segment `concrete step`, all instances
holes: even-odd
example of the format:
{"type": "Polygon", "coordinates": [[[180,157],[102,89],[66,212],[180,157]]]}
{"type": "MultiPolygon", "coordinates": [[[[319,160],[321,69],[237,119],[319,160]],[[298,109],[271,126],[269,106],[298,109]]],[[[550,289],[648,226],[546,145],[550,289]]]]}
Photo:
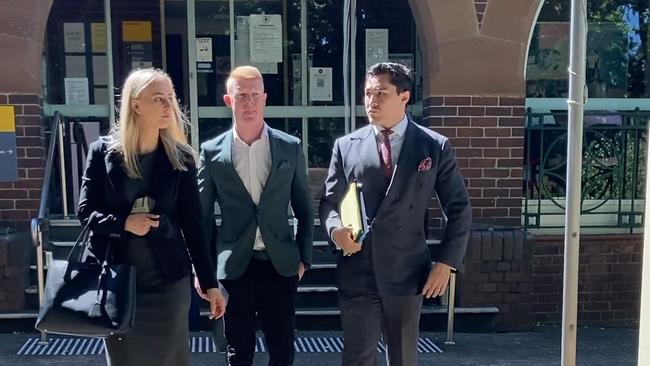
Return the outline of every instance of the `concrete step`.
{"type": "Polygon", "coordinates": [[[326,307],[338,307],[338,287],[329,285],[309,286],[301,284],[298,286],[296,300],[296,307],[299,308],[326,307]]]}
{"type": "MultiPolygon", "coordinates": [[[[333,308],[338,308],[338,287],[334,285],[335,281],[328,284],[318,285],[305,284],[301,281],[297,290],[296,307],[304,309],[333,308]]],[[[438,306],[442,305],[442,297],[427,299],[423,299],[423,306],[438,306]]]]}
{"type": "Polygon", "coordinates": [[[309,270],[305,272],[305,274],[300,282],[301,285],[307,286],[328,285],[333,285],[336,281],[336,263],[314,263],[309,270]]]}
{"type": "MultiPolygon", "coordinates": [[[[50,220],[50,226],[49,239],[52,243],[52,245],[57,245],[66,246],[73,245],[81,230],[80,222],[75,218],[73,219],[56,219],[50,220]]],[[[327,239],[325,232],[321,229],[319,220],[314,220],[314,241],[326,241],[327,239]]],[[[217,219],[217,224],[220,225],[220,219],[217,219]]]]}
{"type": "MultiPolygon", "coordinates": [[[[499,309],[495,307],[461,307],[455,309],[455,332],[495,332],[495,320],[499,313],[499,309]]],[[[296,330],[341,330],[340,319],[340,310],[336,307],[321,307],[317,308],[296,308],[296,330]]],[[[31,309],[22,312],[0,313],[0,332],[35,332],[34,323],[38,315],[37,309],[31,309]]],[[[440,306],[423,306],[420,322],[420,331],[426,331],[445,332],[447,328],[447,308],[440,306]]],[[[210,330],[213,322],[208,319],[209,311],[203,310],[201,315],[199,330],[210,330]]]]}
{"type": "MultiPolygon", "coordinates": [[[[493,307],[461,307],[455,309],[454,326],[455,331],[472,332],[491,332],[495,331],[495,321],[500,309],[493,307]]],[[[301,330],[341,330],[340,317],[340,311],[338,307],[314,307],[306,308],[296,307],[296,329],[301,330]]],[[[423,305],[420,320],[420,331],[428,331],[445,332],[447,329],[447,323],[448,315],[446,306],[430,305],[423,305]]],[[[203,326],[209,327],[207,319],[209,311],[202,311],[202,316],[203,326]]]]}

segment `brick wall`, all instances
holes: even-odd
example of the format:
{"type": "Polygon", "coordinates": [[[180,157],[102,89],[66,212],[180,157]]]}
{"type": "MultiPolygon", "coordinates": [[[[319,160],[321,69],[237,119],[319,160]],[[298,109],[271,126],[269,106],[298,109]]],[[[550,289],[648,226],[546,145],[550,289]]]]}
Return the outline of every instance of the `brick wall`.
{"type": "Polygon", "coordinates": [[[25,305],[25,288],[27,284],[28,267],[30,255],[33,250],[31,243],[29,234],[25,232],[19,233],[11,232],[5,228],[0,230],[0,311],[19,311],[24,309],[25,305]]]}
{"type": "MultiPolygon", "coordinates": [[[[434,96],[424,99],[423,124],[449,138],[456,151],[458,162],[472,202],[474,222],[494,226],[504,226],[517,227],[521,225],[521,208],[523,168],[525,98],[466,96],[434,96]]],[[[431,217],[438,217],[440,212],[433,212],[431,217]]]]}
{"type": "Polygon", "coordinates": [[[496,329],[505,331],[529,329],[534,323],[531,311],[532,268],[531,264],[532,244],[526,233],[518,229],[512,230],[476,230],[472,231],[465,262],[465,272],[459,276],[458,285],[458,305],[465,307],[478,307],[493,306],[500,309],[496,319],[496,329]]]}
{"type": "Polygon", "coordinates": [[[19,181],[15,182],[0,182],[0,226],[16,228],[23,228],[27,227],[30,219],[37,216],[41,189],[43,182],[45,153],[43,133],[42,102],[39,96],[33,95],[14,95],[0,94],[0,105],[12,105],[14,109],[16,126],[16,137],[19,181]]]}
{"type": "Polygon", "coordinates": [[[33,248],[28,230],[30,219],[37,216],[44,173],[45,143],[43,138],[42,117],[42,102],[39,96],[33,95],[22,95],[0,94],[0,105],[12,105],[14,109],[16,128],[16,139],[19,181],[15,182],[0,182],[0,311],[16,311],[23,310],[25,306],[25,290],[30,256],[33,252],[33,248]]]}
{"type": "MultiPolygon", "coordinates": [[[[599,236],[581,236],[579,266],[578,324],[582,325],[599,326],[628,326],[638,324],[640,303],[641,267],[643,240],[642,235],[599,235],[599,236]]],[[[554,236],[534,238],[532,265],[533,269],[532,309],[536,322],[542,324],[561,324],[563,271],[563,237],[554,236]]]]}

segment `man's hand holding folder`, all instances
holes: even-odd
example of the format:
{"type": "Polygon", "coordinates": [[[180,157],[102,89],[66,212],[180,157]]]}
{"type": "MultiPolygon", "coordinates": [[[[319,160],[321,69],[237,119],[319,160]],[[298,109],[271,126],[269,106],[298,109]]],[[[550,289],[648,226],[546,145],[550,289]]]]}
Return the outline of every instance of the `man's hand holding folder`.
{"type": "Polygon", "coordinates": [[[343,252],[344,256],[349,256],[361,250],[361,244],[365,236],[368,232],[367,222],[361,184],[358,184],[356,181],[351,183],[346,194],[339,205],[339,213],[343,227],[339,228],[333,229],[331,235],[334,242],[343,252]]]}
{"type": "Polygon", "coordinates": [[[337,228],[332,230],[332,239],[337,247],[339,247],[342,251],[344,256],[349,256],[360,251],[362,245],[356,242],[352,238],[352,230],[348,227],[344,227],[342,228],[337,228]]]}

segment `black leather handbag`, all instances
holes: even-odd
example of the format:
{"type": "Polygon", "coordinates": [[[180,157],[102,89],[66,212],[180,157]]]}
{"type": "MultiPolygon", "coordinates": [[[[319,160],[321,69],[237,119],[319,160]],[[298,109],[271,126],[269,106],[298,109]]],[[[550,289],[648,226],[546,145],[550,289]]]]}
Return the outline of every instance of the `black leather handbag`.
{"type": "Polygon", "coordinates": [[[82,260],[83,255],[90,244],[90,227],[86,224],[70,252],[67,260],[55,260],[49,265],[45,287],[44,300],[35,327],[40,331],[50,333],[79,336],[100,337],[122,336],[128,333],[133,325],[135,313],[135,274],[135,270],[132,266],[111,264],[110,243],[107,246],[104,258],[87,257],[82,260]]]}

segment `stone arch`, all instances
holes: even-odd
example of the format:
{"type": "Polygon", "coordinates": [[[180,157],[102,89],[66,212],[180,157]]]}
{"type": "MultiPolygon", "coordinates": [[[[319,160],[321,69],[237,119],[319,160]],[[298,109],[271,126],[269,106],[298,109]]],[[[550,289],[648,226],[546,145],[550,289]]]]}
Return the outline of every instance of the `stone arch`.
{"type": "Polygon", "coordinates": [[[425,72],[424,95],[480,95],[523,96],[525,92],[525,68],[531,33],[544,0],[488,0],[481,24],[478,19],[474,0],[409,0],[423,45],[423,59],[425,72]]]}
{"type": "Polygon", "coordinates": [[[42,95],[42,56],[46,25],[53,0],[5,0],[0,3],[0,54],[3,55],[2,60],[3,67],[0,68],[0,89],[7,93],[42,95]]]}

